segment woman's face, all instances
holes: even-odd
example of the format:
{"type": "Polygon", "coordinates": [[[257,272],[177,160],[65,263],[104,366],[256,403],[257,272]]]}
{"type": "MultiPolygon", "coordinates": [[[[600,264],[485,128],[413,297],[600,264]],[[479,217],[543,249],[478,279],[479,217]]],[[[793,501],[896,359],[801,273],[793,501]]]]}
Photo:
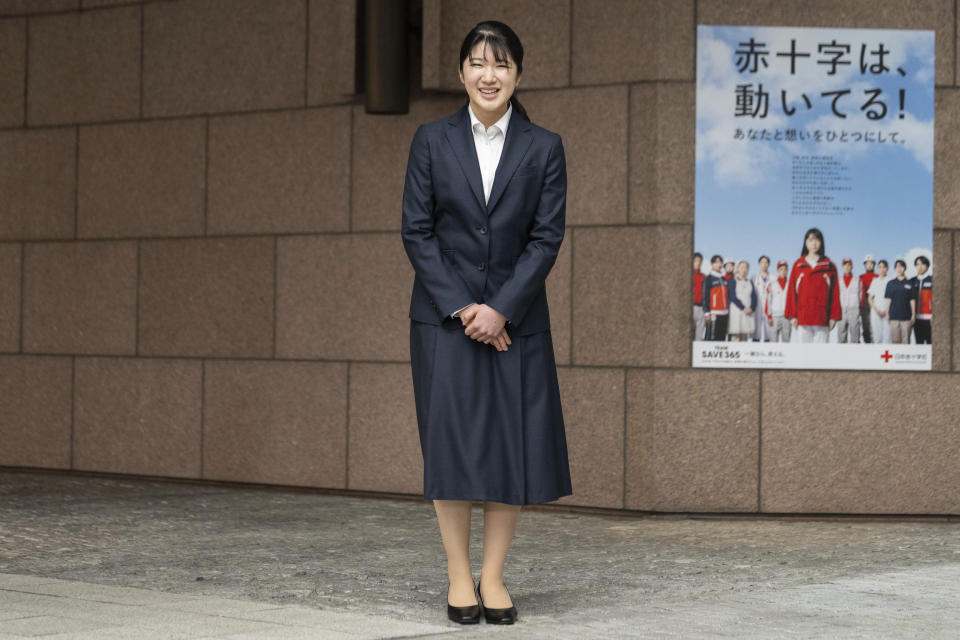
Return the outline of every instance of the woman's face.
{"type": "Polygon", "coordinates": [[[494,56],[493,48],[484,42],[480,42],[474,48],[467,59],[462,62],[459,73],[460,80],[464,86],[475,114],[487,126],[492,124],[506,113],[509,101],[519,82],[516,65],[508,53],[505,61],[497,61],[494,56]]]}
{"type": "Polygon", "coordinates": [[[745,262],[740,262],[737,266],[737,274],[740,279],[746,279],[748,275],[749,269],[749,265],[745,262]]]}
{"type": "Polygon", "coordinates": [[[819,254],[821,245],[820,239],[812,234],[807,236],[805,242],[808,253],[819,254]]]}
{"type": "Polygon", "coordinates": [[[888,268],[886,264],[881,262],[882,263],[879,263],[877,267],[877,271],[879,276],[882,277],[886,276],[888,271],[888,268]]]}

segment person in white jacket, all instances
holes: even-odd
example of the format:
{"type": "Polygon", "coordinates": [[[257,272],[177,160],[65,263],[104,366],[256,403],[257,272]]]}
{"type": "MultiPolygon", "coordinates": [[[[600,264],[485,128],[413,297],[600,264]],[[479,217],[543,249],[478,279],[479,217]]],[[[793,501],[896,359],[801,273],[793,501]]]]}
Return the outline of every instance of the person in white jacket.
{"type": "Polygon", "coordinates": [[[859,343],[860,337],[860,280],[853,275],[853,263],[851,258],[844,258],[842,262],[842,272],[840,276],[839,287],[840,300],[842,312],[842,319],[837,324],[838,343],[859,343]]]}
{"type": "Polygon", "coordinates": [[[755,329],[753,333],[753,340],[760,342],[770,341],[769,323],[763,320],[764,316],[763,314],[769,286],[770,282],[773,278],[769,272],[770,258],[765,255],[761,255],[758,262],[759,270],[752,280],[759,300],[758,319],[755,323],[755,329]]]}
{"type": "Polygon", "coordinates": [[[890,320],[888,314],[888,303],[886,297],[886,286],[889,279],[887,275],[888,271],[888,262],[882,259],[877,262],[877,275],[873,280],[867,292],[867,296],[871,309],[871,325],[873,342],[879,344],[891,344],[891,337],[890,320]]]}
{"type": "Polygon", "coordinates": [[[788,282],[788,263],[782,260],[777,263],[777,277],[770,280],[767,291],[765,312],[767,320],[767,324],[770,328],[770,342],[790,342],[792,326],[790,320],[784,317],[788,282]]]}

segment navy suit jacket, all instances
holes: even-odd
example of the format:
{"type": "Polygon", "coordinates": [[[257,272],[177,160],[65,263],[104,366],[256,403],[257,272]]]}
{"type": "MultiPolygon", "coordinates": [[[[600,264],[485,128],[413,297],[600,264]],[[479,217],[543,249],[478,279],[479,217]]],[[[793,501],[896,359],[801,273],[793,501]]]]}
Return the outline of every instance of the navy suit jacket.
{"type": "Polygon", "coordinates": [[[402,205],[401,233],[404,246],[415,272],[409,315],[414,320],[439,325],[453,312],[473,302],[484,303],[506,316],[509,335],[525,335],[543,331],[551,326],[544,282],[556,259],[565,231],[566,177],[565,156],[560,136],[528,122],[513,109],[488,203],[484,202],[481,174],[466,105],[452,116],[420,126],[414,135],[408,161],[402,205]]]}

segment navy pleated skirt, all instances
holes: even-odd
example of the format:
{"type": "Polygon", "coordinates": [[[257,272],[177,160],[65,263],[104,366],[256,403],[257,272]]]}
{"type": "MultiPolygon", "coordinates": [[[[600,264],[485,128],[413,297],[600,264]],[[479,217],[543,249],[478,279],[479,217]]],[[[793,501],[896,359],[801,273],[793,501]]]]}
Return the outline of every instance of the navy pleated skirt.
{"type": "Polygon", "coordinates": [[[449,318],[441,326],[410,320],[411,365],[420,440],[424,466],[424,499],[487,500],[519,505],[544,503],[572,494],[565,431],[551,333],[547,331],[512,338],[507,352],[467,337],[460,320],[449,318]]]}

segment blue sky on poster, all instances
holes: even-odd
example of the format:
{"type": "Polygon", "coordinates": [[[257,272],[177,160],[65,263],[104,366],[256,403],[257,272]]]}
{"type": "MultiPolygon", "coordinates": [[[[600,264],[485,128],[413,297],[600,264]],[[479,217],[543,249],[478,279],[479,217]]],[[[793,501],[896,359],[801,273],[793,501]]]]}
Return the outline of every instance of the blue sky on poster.
{"type": "Polygon", "coordinates": [[[867,252],[891,261],[932,249],[933,189],[934,36],[932,31],[780,27],[735,27],[702,25],[698,27],[695,248],[703,253],[750,260],[752,273],[760,253],[792,263],[799,255],[805,229],[815,225],[824,232],[827,252],[838,265],[843,257],[853,257],[858,273],[867,252]],[[791,174],[794,155],[832,155],[848,166],[852,189],[838,198],[854,210],[844,215],[791,215],[791,174]],[[740,129],[848,131],[896,132],[905,144],[735,140],[734,131],[740,129]],[[736,116],[736,85],[761,83],[770,96],[766,117],[736,116]],[[768,65],[753,73],[738,70],[736,53],[749,38],[766,45],[768,65]],[[816,63],[828,57],[818,50],[818,43],[850,44],[849,65],[839,65],[835,75],[829,75],[830,66],[816,63]],[[860,108],[869,98],[866,89],[880,88],[889,113],[881,120],[870,120],[860,108]],[[878,43],[890,51],[883,60],[890,74],[860,74],[860,48],[867,44],[867,63],[875,63],[878,43]],[[822,97],[821,92],[850,89],[836,104],[848,117],[839,119],[831,110],[832,97],[822,97]],[[812,56],[796,59],[796,73],[791,75],[789,58],[774,55],[791,50],[791,40],[796,39],[796,50],[812,56]],[[784,112],[780,93],[785,90],[789,107],[797,109],[791,117],[784,112]],[[905,108],[900,111],[898,89],[905,89],[905,108]],[[812,108],[805,106],[803,93],[811,100],[812,108]]]}

